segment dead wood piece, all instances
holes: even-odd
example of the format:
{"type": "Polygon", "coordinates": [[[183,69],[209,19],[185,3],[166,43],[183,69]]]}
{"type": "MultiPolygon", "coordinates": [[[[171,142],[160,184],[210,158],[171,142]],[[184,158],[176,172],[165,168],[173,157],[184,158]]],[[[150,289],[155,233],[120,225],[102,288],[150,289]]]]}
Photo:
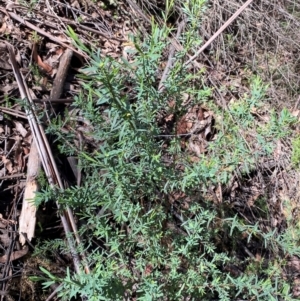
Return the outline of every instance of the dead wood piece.
{"type": "Polygon", "coordinates": [[[38,183],[36,178],[40,170],[41,164],[38,151],[35,140],[33,140],[31,146],[30,152],[28,160],[27,173],[27,178],[23,200],[22,208],[21,213],[19,220],[19,230],[20,236],[19,240],[22,246],[26,243],[25,237],[20,233],[26,233],[29,241],[34,237],[35,228],[36,224],[36,213],[37,209],[33,202],[35,195],[38,190],[38,183]]]}
{"type": "Polygon", "coordinates": [[[17,117],[25,119],[27,119],[26,115],[22,112],[15,109],[8,108],[0,106],[0,112],[1,112],[17,117]]]}
{"type": "Polygon", "coordinates": [[[60,60],[59,66],[56,75],[50,95],[51,100],[52,99],[58,99],[61,95],[62,94],[65,81],[69,68],[72,56],[73,56],[73,52],[71,49],[67,49],[62,56],[60,60]]]}
{"type": "Polygon", "coordinates": [[[17,178],[21,178],[25,176],[25,174],[23,173],[18,173],[16,174],[8,175],[4,176],[0,176],[0,180],[4,180],[17,178]]]}

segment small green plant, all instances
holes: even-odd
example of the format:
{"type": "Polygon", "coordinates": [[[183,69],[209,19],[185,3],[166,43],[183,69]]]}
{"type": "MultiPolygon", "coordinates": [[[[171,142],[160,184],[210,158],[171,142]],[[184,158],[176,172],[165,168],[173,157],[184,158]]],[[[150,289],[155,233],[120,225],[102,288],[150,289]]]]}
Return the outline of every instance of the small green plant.
{"type": "Polygon", "coordinates": [[[41,38],[37,33],[36,31],[33,31],[31,38],[31,39],[33,43],[37,43],[41,42],[41,38]]]}
{"type": "Polygon", "coordinates": [[[32,73],[34,77],[35,82],[37,85],[41,85],[40,80],[42,79],[43,75],[41,71],[37,65],[33,64],[34,65],[30,65],[30,68],[32,73]]]}
{"type": "Polygon", "coordinates": [[[27,14],[30,15],[31,15],[33,11],[37,5],[38,4],[38,0],[33,0],[27,1],[21,0],[20,3],[22,5],[23,5],[28,8],[27,14]]]}
{"type": "Polygon", "coordinates": [[[226,41],[231,49],[234,49],[235,43],[235,37],[231,34],[227,34],[226,37],[226,41]]]}
{"type": "Polygon", "coordinates": [[[41,169],[40,169],[38,174],[36,178],[37,181],[41,189],[45,189],[44,188],[48,187],[49,184],[45,174],[43,170],[41,169]]]}

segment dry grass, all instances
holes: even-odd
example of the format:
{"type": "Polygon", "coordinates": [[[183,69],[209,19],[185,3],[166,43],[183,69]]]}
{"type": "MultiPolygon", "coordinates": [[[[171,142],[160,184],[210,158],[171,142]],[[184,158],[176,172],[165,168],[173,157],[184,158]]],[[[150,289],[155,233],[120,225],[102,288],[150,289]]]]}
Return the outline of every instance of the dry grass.
{"type": "MultiPolygon", "coordinates": [[[[247,69],[253,74],[259,75],[265,82],[269,83],[268,95],[272,106],[279,107],[283,104],[292,108],[295,104],[297,100],[299,92],[299,59],[298,55],[300,46],[298,42],[300,38],[299,26],[300,22],[300,4],[295,1],[271,1],[264,0],[260,1],[254,1],[224,33],[213,43],[209,52],[200,59],[206,59],[216,74],[219,70],[226,73],[227,76],[233,75],[233,77],[237,76],[242,73],[247,69]]],[[[208,1],[208,9],[203,20],[200,35],[207,39],[243,4],[243,1],[217,1],[208,1]]],[[[218,87],[222,85],[222,80],[213,79],[218,87]]]]}

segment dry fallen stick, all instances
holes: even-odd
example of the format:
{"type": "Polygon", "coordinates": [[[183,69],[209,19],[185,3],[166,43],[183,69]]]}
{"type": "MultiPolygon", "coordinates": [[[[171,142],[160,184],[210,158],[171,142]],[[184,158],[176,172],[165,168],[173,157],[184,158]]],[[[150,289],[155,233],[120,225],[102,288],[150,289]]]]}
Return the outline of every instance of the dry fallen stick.
{"type": "MultiPolygon", "coordinates": [[[[19,219],[19,233],[26,233],[28,240],[31,241],[34,236],[36,223],[36,214],[37,208],[34,204],[33,201],[35,197],[36,193],[39,189],[38,181],[36,179],[41,167],[41,162],[39,156],[38,150],[36,145],[36,141],[33,139],[30,150],[27,167],[27,177],[25,189],[23,198],[22,207],[21,213],[19,219]]],[[[20,235],[19,240],[22,246],[25,245],[26,240],[24,235],[20,235]]]]}
{"type": "Polygon", "coordinates": [[[0,106],[0,112],[6,113],[6,114],[21,118],[26,119],[28,118],[26,116],[23,112],[15,110],[15,109],[8,108],[0,106]]]}
{"type": "Polygon", "coordinates": [[[52,89],[50,94],[50,98],[53,99],[59,99],[63,91],[64,85],[68,72],[70,64],[73,54],[73,50],[69,49],[67,49],[63,54],[60,59],[59,66],[54,80],[52,89]]]}
{"type": "MultiPolygon", "coordinates": [[[[35,140],[39,155],[47,178],[51,187],[63,189],[64,187],[59,173],[49,144],[42,127],[38,121],[35,112],[35,107],[33,103],[27,86],[21,74],[14,56],[13,46],[8,43],[7,42],[7,46],[9,53],[10,60],[12,65],[16,80],[18,84],[22,100],[23,99],[28,101],[28,105],[25,109],[33,136],[35,140]]],[[[80,271],[80,258],[74,244],[72,233],[70,227],[68,220],[72,220],[72,215],[67,218],[67,214],[63,212],[60,216],[72,256],[73,261],[75,270],[79,275],[80,271]]],[[[57,203],[58,210],[61,206],[57,203]]],[[[90,272],[88,268],[86,268],[86,272],[90,272]]]]}
{"type": "Polygon", "coordinates": [[[20,173],[16,174],[8,175],[0,177],[0,180],[10,179],[17,178],[21,178],[25,177],[25,173],[20,173]]]}

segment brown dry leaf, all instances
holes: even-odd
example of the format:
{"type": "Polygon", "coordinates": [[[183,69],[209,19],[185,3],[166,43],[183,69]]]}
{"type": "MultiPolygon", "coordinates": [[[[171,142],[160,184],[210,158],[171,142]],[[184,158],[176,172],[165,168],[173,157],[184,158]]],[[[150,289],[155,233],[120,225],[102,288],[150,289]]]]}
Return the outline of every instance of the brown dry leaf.
{"type": "Polygon", "coordinates": [[[300,295],[300,278],[297,278],[293,280],[293,297],[299,297],[300,295]]]}
{"type": "Polygon", "coordinates": [[[255,256],[255,261],[258,262],[262,262],[262,258],[263,259],[261,255],[258,253],[256,253],[255,256]]]}
{"type": "Polygon", "coordinates": [[[125,59],[126,60],[130,62],[133,62],[133,55],[132,55],[135,51],[136,50],[133,43],[125,43],[127,44],[123,44],[122,46],[124,45],[122,52],[122,55],[125,59]]]}
{"type": "Polygon", "coordinates": [[[200,161],[200,157],[198,156],[193,155],[189,156],[189,161],[193,163],[198,163],[200,161]]]}
{"type": "Polygon", "coordinates": [[[221,203],[219,204],[223,203],[223,196],[222,187],[221,183],[218,183],[218,185],[215,189],[215,193],[218,203],[221,203]]]}
{"type": "Polygon", "coordinates": [[[193,125],[193,119],[196,119],[196,115],[194,111],[194,108],[191,108],[179,121],[177,125],[177,134],[182,135],[180,134],[185,134],[189,133],[189,132],[193,125]]]}
{"type": "Polygon", "coordinates": [[[6,248],[10,245],[11,241],[11,237],[10,239],[8,232],[9,234],[8,230],[4,229],[1,229],[0,232],[3,234],[0,234],[0,241],[2,246],[6,248]]]}
{"type": "Polygon", "coordinates": [[[147,265],[144,271],[144,276],[146,276],[150,275],[153,270],[153,268],[152,264],[147,264],[147,265]]]}
{"type": "Polygon", "coordinates": [[[270,121],[270,115],[266,113],[262,112],[261,111],[259,108],[251,108],[250,112],[254,115],[259,118],[260,121],[267,123],[270,121]]]}
{"type": "Polygon", "coordinates": [[[1,170],[0,168],[0,177],[1,177],[5,176],[6,172],[6,170],[4,166],[1,170]]]}
{"type": "Polygon", "coordinates": [[[99,18],[99,14],[98,13],[94,11],[94,12],[91,13],[92,18],[95,19],[99,18]]]}
{"type": "Polygon", "coordinates": [[[4,217],[2,216],[4,215],[0,214],[0,226],[1,228],[1,224],[5,226],[12,225],[16,225],[17,223],[16,221],[9,219],[2,218],[4,217]]]}
{"type": "Polygon", "coordinates": [[[32,135],[31,134],[27,136],[22,140],[26,143],[28,144],[26,145],[30,145],[32,142],[32,135]]]}
{"type": "Polygon", "coordinates": [[[207,124],[207,122],[204,118],[204,110],[200,107],[196,105],[188,110],[188,111],[180,120],[177,126],[177,133],[179,134],[196,133],[204,129],[207,124]]]}
{"type": "Polygon", "coordinates": [[[23,147],[23,152],[25,156],[29,154],[30,153],[30,149],[27,147],[23,147]]]}
{"type": "Polygon", "coordinates": [[[48,74],[51,74],[52,70],[52,67],[46,63],[44,63],[40,57],[37,52],[37,45],[35,42],[33,45],[32,55],[34,60],[38,65],[40,67],[45,70],[48,74]]]}
{"type": "Polygon", "coordinates": [[[176,105],[176,102],[174,100],[170,100],[167,104],[167,113],[168,115],[164,118],[165,122],[169,122],[173,120],[174,118],[174,114],[170,112],[173,112],[176,105]]]}
{"type": "Polygon", "coordinates": [[[6,10],[11,11],[12,11],[16,4],[13,2],[8,2],[5,8],[6,10]]]}
{"type": "Polygon", "coordinates": [[[168,104],[169,108],[175,108],[176,104],[177,103],[173,100],[169,101],[168,104]]]}
{"type": "Polygon", "coordinates": [[[242,85],[242,78],[240,77],[236,78],[233,78],[229,80],[226,84],[226,86],[227,86],[233,91],[237,90],[236,89],[241,87],[242,85]]]}
{"type": "Polygon", "coordinates": [[[179,135],[186,134],[187,132],[187,127],[186,122],[183,118],[181,119],[180,120],[177,125],[177,134],[179,135]]]}
{"type": "MultiPolygon", "coordinates": [[[[177,134],[191,134],[186,145],[188,146],[188,149],[198,157],[206,151],[207,143],[207,138],[212,134],[212,130],[213,112],[208,111],[197,105],[188,110],[188,111],[180,120],[177,125],[177,134]]],[[[185,146],[182,142],[183,149],[185,146]]]]}
{"type": "Polygon", "coordinates": [[[251,196],[250,197],[247,201],[247,205],[250,207],[254,206],[255,201],[261,196],[261,193],[258,192],[253,195],[251,196]]]}
{"type": "Polygon", "coordinates": [[[3,22],[1,28],[0,29],[0,33],[3,34],[5,33],[7,27],[6,22],[3,22]]]}
{"type": "Polygon", "coordinates": [[[110,49],[110,50],[115,49],[120,45],[120,42],[119,42],[115,40],[106,40],[104,43],[104,47],[110,49]]]}
{"type": "Polygon", "coordinates": [[[211,77],[221,82],[222,81],[226,78],[226,77],[225,73],[224,73],[219,70],[215,69],[211,71],[210,74],[211,77]]]}
{"type": "Polygon", "coordinates": [[[60,56],[63,52],[63,49],[57,45],[57,44],[50,41],[48,42],[47,42],[45,46],[48,50],[48,54],[51,55],[59,54],[60,56]]]}
{"type": "Polygon", "coordinates": [[[21,123],[22,122],[14,121],[13,121],[15,125],[16,131],[20,133],[22,137],[26,137],[26,136],[28,132],[23,126],[21,123]]]}
{"type": "MultiPolygon", "coordinates": [[[[29,249],[28,246],[25,246],[24,249],[19,250],[12,252],[10,257],[9,260],[9,261],[13,261],[18,259],[26,255],[27,254],[29,249]]],[[[0,263],[6,263],[8,260],[8,256],[6,255],[4,255],[0,257],[0,263]]]]}
{"type": "Polygon", "coordinates": [[[71,2],[71,6],[76,8],[79,9],[80,9],[80,5],[78,1],[76,0],[71,2]]]}
{"type": "Polygon", "coordinates": [[[10,63],[9,62],[8,57],[8,53],[7,48],[5,43],[0,42],[0,68],[6,70],[12,70],[12,67],[10,63]]]}
{"type": "Polygon", "coordinates": [[[170,194],[169,199],[170,203],[174,203],[174,202],[186,197],[185,193],[181,191],[177,192],[174,192],[170,194]]]}
{"type": "Polygon", "coordinates": [[[6,156],[2,156],[2,161],[6,169],[9,173],[12,173],[13,171],[13,165],[10,159],[6,158],[6,156]]]}
{"type": "Polygon", "coordinates": [[[291,112],[291,114],[294,118],[295,117],[299,118],[300,114],[300,110],[295,110],[291,112]]]}
{"type": "Polygon", "coordinates": [[[122,30],[122,37],[120,37],[126,40],[130,40],[130,36],[133,36],[135,32],[134,31],[134,30],[131,25],[129,20],[125,20],[123,23],[122,30]]]}
{"type": "Polygon", "coordinates": [[[182,100],[183,98],[182,106],[187,106],[185,105],[189,104],[192,99],[188,93],[182,93],[182,100]]]}
{"type": "Polygon", "coordinates": [[[165,122],[169,122],[173,120],[174,116],[174,114],[172,114],[168,115],[165,119],[165,122]]]}
{"type": "Polygon", "coordinates": [[[199,157],[200,157],[200,155],[204,153],[206,149],[207,143],[205,140],[200,138],[200,139],[195,138],[193,139],[191,138],[190,140],[189,138],[188,149],[189,150],[194,153],[199,157]]]}
{"type": "Polygon", "coordinates": [[[51,75],[53,78],[57,72],[57,69],[59,65],[59,62],[60,58],[64,52],[63,48],[62,47],[58,47],[53,43],[47,43],[46,46],[47,49],[49,49],[47,57],[44,61],[44,63],[49,64],[47,65],[52,66],[52,70],[51,75]]]}
{"type": "Polygon", "coordinates": [[[289,273],[294,274],[292,273],[296,273],[299,274],[300,272],[300,260],[297,256],[293,256],[289,259],[288,264],[289,273]]]}
{"type": "MultiPolygon", "coordinates": [[[[13,83],[6,83],[5,86],[0,87],[0,91],[4,93],[6,95],[11,94],[9,93],[18,88],[17,82],[14,81],[13,83]]],[[[2,68],[2,63],[0,58],[0,68],[2,68]]],[[[1,57],[1,52],[0,55],[1,57]]]]}

